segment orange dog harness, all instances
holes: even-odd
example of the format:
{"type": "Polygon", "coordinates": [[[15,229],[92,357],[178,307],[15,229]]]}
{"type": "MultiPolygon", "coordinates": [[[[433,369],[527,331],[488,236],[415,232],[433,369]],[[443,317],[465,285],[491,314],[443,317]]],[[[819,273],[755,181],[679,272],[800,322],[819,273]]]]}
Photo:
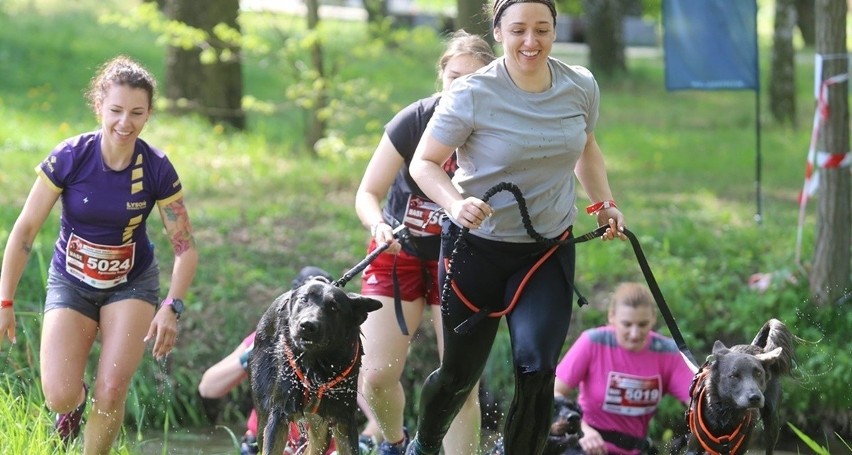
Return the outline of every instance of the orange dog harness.
{"type": "Polygon", "coordinates": [[[696,438],[706,452],[711,455],[727,455],[736,454],[748,435],[747,429],[750,428],[752,413],[746,412],[739,424],[730,434],[716,435],[712,433],[705,423],[703,416],[706,385],[706,380],[711,371],[706,367],[709,363],[705,363],[693,379],[690,389],[690,395],[691,399],[689,408],[687,412],[687,419],[690,431],[696,438]]]}

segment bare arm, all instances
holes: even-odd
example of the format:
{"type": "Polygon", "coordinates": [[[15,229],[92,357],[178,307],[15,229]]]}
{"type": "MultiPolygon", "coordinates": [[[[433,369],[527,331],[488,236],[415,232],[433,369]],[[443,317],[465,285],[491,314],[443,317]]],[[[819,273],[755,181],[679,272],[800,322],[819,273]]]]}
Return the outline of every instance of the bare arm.
{"type": "Polygon", "coordinates": [[[558,377],[556,377],[554,384],[554,396],[559,397],[563,397],[568,398],[570,395],[573,389],[567,384],[558,377]]]}
{"type": "MultiPolygon", "coordinates": [[[[32,251],[34,240],[59,197],[60,193],[53,188],[40,178],[37,178],[11,231],[5,249],[0,276],[0,299],[14,301],[16,290],[32,251]]],[[[6,336],[11,342],[16,343],[16,327],[13,307],[0,309],[0,345],[6,336]]]]}
{"type": "Polygon", "coordinates": [[[397,253],[401,248],[398,242],[394,240],[391,226],[384,223],[381,205],[387,194],[398,172],[404,164],[404,160],[395,147],[386,133],[382,137],[365,171],[355,197],[355,205],[356,211],[363,225],[369,229],[376,225],[374,236],[377,243],[392,242],[387,253],[397,253]]]}
{"type": "MultiPolygon", "coordinates": [[[[613,199],[607,176],[605,163],[602,152],[593,132],[588,134],[587,141],[582,154],[575,167],[575,174],[590,199],[594,203],[613,199]]],[[[602,237],[605,240],[611,240],[617,236],[624,241],[626,237],[622,232],[625,225],[623,215],[618,208],[611,207],[600,211],[597,215],[598,226],[609,225],[610,227],[602,237]]]]}
{"type": "Polygon", "coordinates": [[[442,207],[448,215],[465,227],[475,229],[487,217],[491,215],[492,209],[488,204],[477,198],[471,197],[463,198],[453,184],[442,165],[454,153],[454,148],[448,146],[433,138],[427,129],[417,148],[409,169],[413,178],[428,197],[442,207]]]}
{"type": "MultiPolygon", "coordinates": [[[[193,279],[197,268],[198,256],[196,247],[188,214],[182,197],[170,203],[159,207],[161,216],[175,255],[175,259],[168,293],[167,297],[180,299],[184,298],[193,279]]],[[[153,351],[154,356],[159,359],[170,352],[176,340],[177,330],[177,317],[170,308],[161,307],[152,322],[145,340],[149,340],[156,335],[153,351]]]]}
{"type": "Polygon", "coordinates": [[[200,395],[204,398],[220,398],[224,396],[231,390],[248,377],[247,373],[243,368],[240,361],[240,357],[248,348],[241,342],[234,351],[206,370],[203,374],[200,382],[198,388],[200,395]]]}

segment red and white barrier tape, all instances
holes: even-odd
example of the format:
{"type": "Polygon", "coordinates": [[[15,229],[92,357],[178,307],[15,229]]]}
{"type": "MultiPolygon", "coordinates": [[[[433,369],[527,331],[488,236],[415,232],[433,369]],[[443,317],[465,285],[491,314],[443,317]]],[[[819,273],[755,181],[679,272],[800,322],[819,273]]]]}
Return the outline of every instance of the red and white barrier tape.
{"type": "Polygon", "coordinates": [[[801,245],[805,211],[808,198],[814,196],[819,186],[819,169],[826,169],[848,167],[852,172],[852,155],[848,151],[841,153],[832,153],[822,150],[817,150],[822,131],[830,115],[829,105],[827,96],[828,88],[832,85],[848,81],[849,73],[842,73],[831,77],[823,81],[819,88],[817,96],[817,106],[815,111],[811,138],[808,153],[808,158],[806,164],[804,184],[799,196],[799,215],[797,231],[795,262],[800,265],[801,245]]]}

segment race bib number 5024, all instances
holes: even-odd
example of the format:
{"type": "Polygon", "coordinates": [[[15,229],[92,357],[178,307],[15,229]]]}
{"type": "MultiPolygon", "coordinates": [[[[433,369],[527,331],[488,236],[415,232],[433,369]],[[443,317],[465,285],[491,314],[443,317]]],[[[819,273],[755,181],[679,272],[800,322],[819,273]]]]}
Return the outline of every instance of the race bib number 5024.
{"type": "Polygon", "coordinates": [[[72,233],[68,242],[66,252],[66,271],[83,282],[95,288],[102,289],[110,288],[127,281],[127,275],[134,265],[135,253],[135,243],[123,245],[101,245],[90,242],[72,233]]]}

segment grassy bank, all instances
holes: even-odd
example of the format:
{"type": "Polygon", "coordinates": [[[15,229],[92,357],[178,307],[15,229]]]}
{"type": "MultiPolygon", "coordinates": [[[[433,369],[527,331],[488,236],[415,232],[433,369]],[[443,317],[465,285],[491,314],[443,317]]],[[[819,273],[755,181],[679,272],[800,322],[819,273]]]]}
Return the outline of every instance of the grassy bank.
{"type": "MultiPolygon", "coordinates": [[[[787,387],[792,396],[785,411],[798,426],[813,435],[822,419],[848,432],[852,400],[848,392],[852,346],[843,331],[852,321],[848,308],[814,308],[807,300],[806,277],[794,262],[798,192],[802,183],[811,117],[812,60],[805,51],[798,69],[800,130],[774,124],[767,116],[761,120],[763,224],[756,224],[755,103],[754,92],[665,92],[660,55],[630,59],[630,77],[602,82],[602,104],[597,136],[606,156],[612,187],[694,354],[702,359],[716,338],[731,344],[749,341],[766,318],[779,317],[808,343],[800,345],[800,376],[787,387]],[[765,293],[749,289],[749,279],[757,272],[773,277],[765,293]]],[[[374,106],[371,116],[341,126],[341,150],[316,161],[294,151],[299,141],[298,112],[290,109],[270,115],[251,114],[248,132],[234,133],[193,118],[176,118],[157,112],[142,137],[167,151],[182,176],[202,258],[182,325],[178,349],[161,365],[148,358],[135,379],[128,406],[128,422],[157,429],[206,422],[194,388],[203,370],[229,351],[253,327],[264,308],[286,288],[299,266],[312,262],[339,276],[363,257],[367,235],[353,211],[353,197],[371,147],[378,142],[381,127],[397,108],[434,90],[434,62],[441,44],[435,35],[417,31],[403,47],[376,48],[366,41],[364,30],[352,24],[333,24],[328,30],[341,36],[331,42],[346,70],[386,93],[388,99],[374,106]]],[[[87,110],[81,95],[95,66],[119,52],[143,60],[162,80],[165,51],[151,33],[98,23],[98,16],[113,3],[18,2],[0,13],[0,242],[3,246],[33,179],[33,167],[64,137],[97,127],[91,112],[87,110]]],[[[55,215],[42,230],[18,296],[18,345],[4,348],[3,371],[25,383],[37,378],[39,325],[45,269],[58,228],[55,215]]],[[[621,280],[643,280],[630,245],[592,242],[578,246],[577,283],[595,306],[576,311],[573,332],[603,321],[602,296],[621,280]]],[[[246,94],[286,105],[287,80],[267,61],[253,55],[246,60],[246,94]]],[[[504,333],[488,367],[492,390],[510,390],[511,375],[504,333]]],[[[247,27],[299,27],[294,19],[258,14],[244,19],[247,27]]],[[[244,386],[222,410],[225,421],[238,422],[247,404],[244,386]]],[[[804,232],[804,259],[812,254],[814,215],[810,209],[804,232]]],[[[155,215],[149,228],[160,249],[168,248],[155,215]]],[[[413,361],[412,381],[419,381],[434,364],[413,361]]],[[[556,56],[583,65],[585,56],[560,47],[556,56]]],[[[576,228],[579,233],[593,229],[591,217],[581,217],[576,228]]],[[[161,254],[164,285],[170,268],[169,254],[161,254]]]]}

